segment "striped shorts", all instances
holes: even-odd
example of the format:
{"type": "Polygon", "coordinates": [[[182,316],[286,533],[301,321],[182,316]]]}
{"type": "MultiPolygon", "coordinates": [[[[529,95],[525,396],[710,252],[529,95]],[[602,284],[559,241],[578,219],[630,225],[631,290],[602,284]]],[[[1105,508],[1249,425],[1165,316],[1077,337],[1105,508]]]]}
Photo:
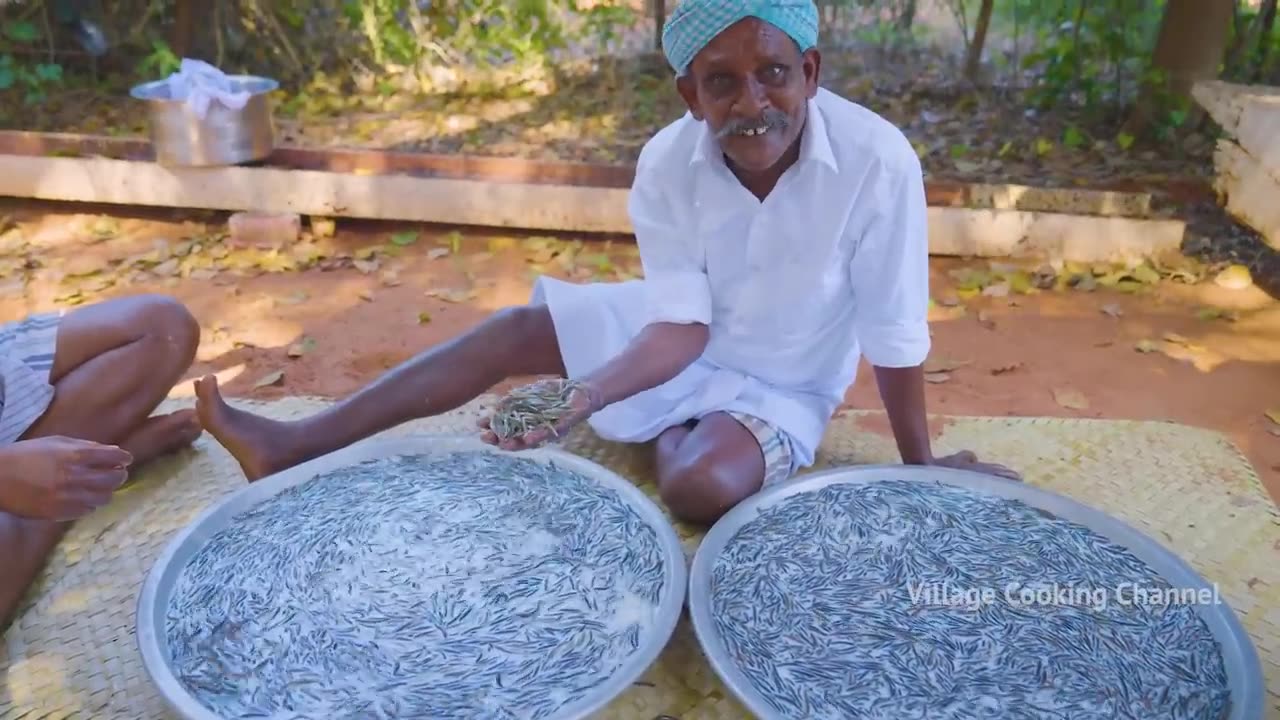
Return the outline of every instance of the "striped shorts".
{"type": "Polygon", "coordinates": [[[765,421],[751,415],[735,411],[728,411],[728,414],[749,430],[758,442],[764,457],[765,469],[763,487],[768,487],[772,484],[786,480],[795,475],[794,456],[789,435],[774,427],[765,421]]]}
{"type": "Polygon", "coordinates": [[[0,325],[0,446],[16,442],[46,411],[54,398],[54,389],[50,382],[50,374],[53,364],[58,329],[62,314],[56,312],[33,315],[19,321],[0,325]]]}

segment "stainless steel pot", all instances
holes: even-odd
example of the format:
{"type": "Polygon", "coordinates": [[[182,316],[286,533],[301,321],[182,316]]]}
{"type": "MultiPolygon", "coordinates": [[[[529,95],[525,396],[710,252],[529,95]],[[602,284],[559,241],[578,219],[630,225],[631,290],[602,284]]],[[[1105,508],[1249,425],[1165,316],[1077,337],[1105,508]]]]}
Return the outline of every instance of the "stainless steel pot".
{"type": "Polygon", "coordinates": [[[131,96],[148,104],[151,138],[158,164],[169,166],[210,166],[233,165],[260,160],[270,155],[274,147],[274,126],[269,96],[279,86],[275,80],[255,76],[235,75],[228,76],[234,90],[248,91],[251,95],[245,106],[237,111],[215,101],[211,103],[205,116],[201,119],[187,103],[170,97],[167,82],[162,79],[132,87],[131,96]]]}

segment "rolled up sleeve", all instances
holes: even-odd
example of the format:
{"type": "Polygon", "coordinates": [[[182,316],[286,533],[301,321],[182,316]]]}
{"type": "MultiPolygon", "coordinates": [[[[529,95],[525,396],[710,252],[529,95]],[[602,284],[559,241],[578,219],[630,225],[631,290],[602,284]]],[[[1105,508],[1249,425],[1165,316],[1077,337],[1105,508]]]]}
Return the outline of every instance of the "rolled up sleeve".
{"type": "Polygon", "coordinates": [[[650,174],[638,175],[629,195],[628,208],[636,237],[643,269],[648,323],[710,324],[712,316],[712,298],[701,243],[694,232],[682,222],[661,190],[659,178],[650,174]]]}
{"type": "Polygon", "coordinates": [[[922,173],[918,161],[913,161],[904,172],[883,175],[876,198],[879,210],[867,227],[850,264],[851,283],[855,297],[856,332],[863,356],[874,366],[892,368],[917,366],[925,361],[931,346],[928,324],[929,283],[927,210],[922,173]]]}

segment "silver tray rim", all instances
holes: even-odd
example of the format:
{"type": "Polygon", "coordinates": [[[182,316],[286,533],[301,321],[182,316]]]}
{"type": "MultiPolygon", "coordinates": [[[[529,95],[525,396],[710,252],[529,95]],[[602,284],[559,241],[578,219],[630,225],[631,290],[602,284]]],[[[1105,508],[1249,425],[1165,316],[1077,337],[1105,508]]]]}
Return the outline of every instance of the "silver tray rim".
{"type": "Polygon", "coordinates": [[[472,436],[448,433],[418,433],[401,437],[369,439],[258,480],[213,503],[170,540],[151,566],[138,597],[136,611],[136,641],[148,676],[166,704],[184,720],[223,720],[187,691],[172,672],[164,629],[165,609],[177,579],[188,560],[237,515],[287,489],[329,471],[368,460],[406,455],[439,454],[461,451],[482,451],[529,459],[570,469],[620,494],[656,532],[665,562],[664,587],[652,628],[643,636],[641,646],[608,680],[549,720],[584,720],[620,696],[651,667],[669,643],[685,606],[688,571],[686,556],[674,528],[654,501],[633,483],[601,464],[552,445],[515,452],[497,449],[472,436]]]}
{"type": "MultiPolygon", "coordinates": [[[[1125,522],[1058,493],[1013,480],[976,472],[941,467],[878,464],[836,467],[802,475],[763,490],[734,507],[712,526],[695,552],[689,575],[689,611],[694,633],[712,669],[738,701],[761,720],[789,720],[777,713],[736,667],[716,630],[711,609],[711,572],[723,548],[742,526],[756,518],[759,513],[798,494],[816,491],[835,484],[868,484],[883,480],[902,480],[939,483],[1020,501],[1086,527],[1123,546],[1178,588],[1213,589],[1190,565],[1156,541],[1125,522]]],[[[1262,720],[1266,693],[1260,660],[1255,645],[1224,597],[1219,604],[1195,604],[1195,609],[1218,642],[1223,658],[1232,699],[1227,720],[1262,720]]]]}

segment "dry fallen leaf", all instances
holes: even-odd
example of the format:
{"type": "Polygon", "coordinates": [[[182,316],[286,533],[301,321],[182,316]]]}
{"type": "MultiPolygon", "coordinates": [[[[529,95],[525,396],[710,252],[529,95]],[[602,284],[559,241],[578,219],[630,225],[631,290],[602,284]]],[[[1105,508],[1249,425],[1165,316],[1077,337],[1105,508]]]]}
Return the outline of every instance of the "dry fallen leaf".
{"type": "Polygon", "coordinates": [[[297,291],[287,296],[276,299],[277,304],[292,305],[296,305],[304,303],[309,299],[309,294],[304,291],[297,291]]]}
{"type": "Polygon", "coordinates": [[[934,384],[939,384],[947,382],[952,378],[949,372],[925,372],[924,377],[925,381],[934,384]]]}
{"type": "Polygon", "coordinates": [[[1223,357],[1203,346],[1190,343],[1182,344],[1171,342],[1166,342],[1160,348],[1160,352],[1171,359],[1189,362],[1198,370],[1202,372],[1209,372],[1224,361],[1223,357]]]}
{"type": "Polygon", "coordinates": [[[1076,276],[1067,284],[1078,291],[1088,292],[1092,292],[1096,290],[1098,283],[1094,276],[1090,274],[1076,276]]]}
{"type": "Polygon", "coordinates": [[[1273,423],[1280,426],[1280,409],[1269,409],[1264,413],[1267,418],[1273,423]]]}
{"type": "Polygon", "coordinates": [[[490,252],[495,254],[503,251],[515,249],[519,244],[516,238],[503,236],[490,238],[488,242],[488,248],[490,252]]]}
{"type": "Polygon", "coordinates": [[[926,374],[935,373],[948,373],[965,366],[969,365],[971,361],[958,360],[947,358],[943,356],[938,356],[940,357],[927,359],[923,366],[923,370],[926,374]]]}
{"type": "Polygon", "coordinates": [[[1023,366],[1023,362],[1016,362],[996,366],[991,369],[991,375],[1001,375],[1018,370],[1023,366]]]}
{"type": "Polygon", "coordinates": [[[430,322],[432,318],[430,314],[426,312],[420,312],[417,317],[418,324],[426,324],[430,322]]]}
{"type": "Polygon", "coordinates": [[[1162,337],[1165,341],[1175,344],[1182,345],[1186,345],[1190,343],[1189,339],[1176,333],[1168,332],[1165,332],[1162,337]]]}
{"type": "Polygon", "coordinates": [[[968,312],[962,304],[950,307],[940,307],[929,310],[928,319],[931,323],[958,319],[965,316],[968,312]]]}
{"type": "Polygon", "coordinates": [[[1053,393],[1055,401],[1061,406],[1068,409],[1083,410],[1089,408],[1089,403],[1082,393],[1076,390],[1069,388],[1054,388],[1053,393]]]}
{"type": "Polygon", "coordinates": [[[310,337],[303,337],[300,341],[289,346],[287,353],[288,357],[293,358],[299,358],[313,350],[316,344],[315,340],[310,337]]]}
{"type": "Polygon", "coordinates": [[[477,293],[473,290],[446,289],[444,290],[431,290],[426,293],[429,296],[435,297],[450,303],[461,303],[466,302],[475,298],[477,293]]]}
{"type": "Polygon", "coordinates": [[[995,297],[1007,297],[1010,292],[1010,284],[1006,282],[987,286],[981,292],[982,296],[995,297]]]}
{"type": "Polygon", "coordinates": [[[372,273],[379,269],[380,263],[375,259],[371,260],[357,260],[353,261],[354,267],[362,273],[367,275],[372,273]]]}
{"type": "Polygon", "coordinates": [[[333,218],[314,217],[310,217],[310,225],[312,234],[317,238],[326,238],[334,236],[336,231],[336,222],[333,218]]]}
{"type": "Polygon", "coordinates": [[[1102,313],[1114,318],[1118,318],[1123,315],[1123,311],[1119,305],[1112,303],[1102,306],[1101,311],[1102,313]]]}
{"type": "Polygon", "coordinates": [[[958,296],[952,295],[942,297],[938,300],[938,304],[944,307],[954,307],[959,306],[961,301],[958,296]]]}
{"type": "Polygon", "coordinates": [[[1155,343],[1150,340],[1144,339],[1135,344],[1135,350],[1141,353],[1149,353],[1154,352],[1158,349],[1155,343]]]}
{"type": "Polygon", "coordinates": [[[1229,289],[1240,290],[1250,287],[1253,283],[1252,276],[1247,266],[1237,264],[1227,267],[1215,276],[1214,281],[1218,286],[1229,289]]]}
{"type": "Polygon", "coordinates": [[[987,311],[982,310],[977,313],[977,320],[980,325],[988,329],[995,329],[996,325],[995,321],[992,319],[987,311]]]}
{"type": "Polygon", "coordinates": [[[284,378],[284,370],[277,370],[263,377],[253,384],[253,389],[258,389],[270,386],[281,384],[284,378]]]}
{"type": "Polygon", "coordinates": [[[363,290],[358,293],[358,297],[362,300],[368,302],[372,302],[374,298],[373,292],[367,290],[363,290]]]}
{"type": "Polygon", "coordinates": [[[178,259],[170,259],[153,267],[151,271],[155,274],[162,277],[171,277],[177,274],[181,268],[178,259]]]}

